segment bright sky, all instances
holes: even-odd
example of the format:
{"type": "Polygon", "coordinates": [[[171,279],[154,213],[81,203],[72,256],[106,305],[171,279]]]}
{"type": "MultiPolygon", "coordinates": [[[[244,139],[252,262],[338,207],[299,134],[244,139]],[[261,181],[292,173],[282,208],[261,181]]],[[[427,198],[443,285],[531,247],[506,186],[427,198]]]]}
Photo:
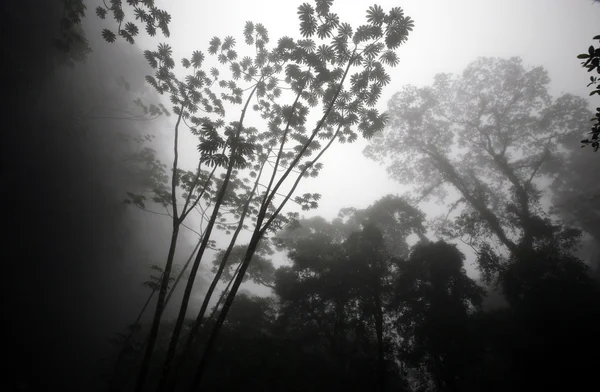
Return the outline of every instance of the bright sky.
{"type": "MultiPolygon", "coordinates": [[[[427,0],[412,0],[396,1],[385,0],[376,2],[386,10],[399,5],[415,22],[415,28],[405,45],[399,49],[400,64],[392,70],[392,82],[384,91],[378,107],[382,111],[386,109],[388,99],[405,84],[426,85],[432,83],[434,74],[442,72],[457,73],[478,56],[522,57],[527,66],[543,65],[548,71],[552,80],[551,90],[554,95],[566,92],[587,96],[588,91],[586,87],[589,77],[575,57],[592,43],[592,37],[600,32],[600,4],[593,4],[591,0],[427,0]]],[[[230,34],[241,41],[243,27],[246,21],[263,23],[268,30],[272,42],[285,35],[299,37],[296,8],[306,0],[222,0],[209,2],[197,0],[158,0],[157,5],[171,13],[172,17],[170,42],[174,49],[175,58],[188,57],[196,48],[206,52],[209,40],[214,36],[224,37],[230,34]]],[[[362,154],[365,142],[360,140],[354,144],[334,145],[323,158],[324,168],[318,178],[305,180],[297,193],[320,192],[322,197],[318,211],[311,211],[309,215],[317,214],[332,219],[342,207],[354,206],[362,209],[387,193],[402,193],[402,186],[386,178],[385,168],[365,158],[362,154]]],[[[366,9],[375,2],[356,0],[335,0],[332,10],[354,27],[364,22],[366,9]]],[[[143,49],[154,47],[149,41],[140,38],[139,42],[143,49]]],[[[189,152],[195,151],[195,142],[189,138],[189,152]]],[[[194,158],[190,153],[188,167],[194,168],[194,158]]]]}
{"type": "MultiPolygon", "coordinates": [[[[405,84],[427,85],[431,83],[435,74],[441,72],[461,72],[469,62],[478,56],[521,56],[528,66],[543,65],[550,73],[553,93],[569,92],[587,96],[587,76],[575,57],[591,44],[591,38],[600,32],[600,5],[592,4],[592,0],[505,0],[501,1],[481,0],[413,0],[395,1],[386,0],[376,2],[386,10],[399,5],[415,22],[415,28],[408,41],[399,51],[401,62],[393,71],[391,84],[386,87],[379,104],[380,111],[386,109],[388,99],[405,84]]],[[[231,35],[240,38],[245,21],[262,22],[267,27],[272,42],[283,35],[298,36],[298,23],[296,11],[302,0],[222,0],[211,2],[196,0],[159,0],[158,5],[172,13],[171,41],[176,59],[185,56],[197,49],[206,51],[210,37],[231,35]]],[[[362,156],[363,141],[350,145],[334,145],[323,158],[324,168],[319,178],[306,180],[299,192],[321,192],[323,196],[318,213],[328,218],[334,217],[340,208],[346,206],[365,207],[384,194],[402,192],[402,187],[387,179],[384,168],[362,156]]],[[[336,0],[332,10],[354,26],[364,21],[365,10],[375,2],[356,0],[336,0]]]]}

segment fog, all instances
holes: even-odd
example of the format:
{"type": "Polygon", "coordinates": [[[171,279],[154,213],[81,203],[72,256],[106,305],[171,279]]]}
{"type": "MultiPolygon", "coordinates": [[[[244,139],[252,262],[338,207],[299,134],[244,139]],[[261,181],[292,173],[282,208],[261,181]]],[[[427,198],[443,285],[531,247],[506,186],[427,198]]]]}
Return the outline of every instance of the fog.
{"type": "Polygon", "coordinates": [[[454,391],[576,390],[596,384],[597,320],[600,304],[600,224],[597,137],[600,93],[590,94],[597,87],[600,23],[600,3],[589,0],[423,1],[379,1],[383,14],[368,1],[310,1],[310,10],[299,1],[166,1],[26,0],[2,4],[3,144],[4,266],[5,374],[0,381],[3,390],[34,391],[454,391]],[[343,22],[352,26],[347,49],[332,49],[346,32],[343,22]],[[315,26],[314,52],[299,31],[315,26]],[[177,146],[177,182],[173,183],[174,142],[177,146]],[[103,30],[115,31],[125,29],[113,41],[103,30]],[[364,34],[352,52],[352,35],[364,34]],[[356,28],[365,23],[375,30],[366,33],[356,28]],[[148,28],[142,11],[155,18],[148,28]],[[371,59],[368,44],[379,45],[371,59]],[[224,38],[235,37],[234,49],[224,38]]]}

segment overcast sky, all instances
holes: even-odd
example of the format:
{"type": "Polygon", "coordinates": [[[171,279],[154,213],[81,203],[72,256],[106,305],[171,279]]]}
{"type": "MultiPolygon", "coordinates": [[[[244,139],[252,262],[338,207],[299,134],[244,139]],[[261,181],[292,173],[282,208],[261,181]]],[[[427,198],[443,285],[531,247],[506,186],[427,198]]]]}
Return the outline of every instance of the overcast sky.
{"type": "MultiPolygon", "coordinates": [[[[435,74],[442,72],[461,72],[476,56],[522,57],[527,66],[543,65],[548,71],[552,80],[551,91],[555,95],[564,92],[587,95],[587,75],[575,57],[591,44],[591,39],[600,30],[600,6],[589,0],[412,0],[396,1],[385,0],[377,2],[386,10],[399,5],[415,22],[415,28],[407,42],[399,51],[401,61],[391,74],[393,82],[385,88],[378,106],[381,111],[386,109],[389,98],[406,84],[427,85],[431,83],[435,74]]],[[[298,23],[296,11],[302,0],[222,0],[211,2],[193,0],[159,1],[158,5],[171,12],[172,18],[170,42],[178,59],[197,49],[206,51],[210,37],[231,35],[240,38],[245,21],[261,22],[267,27],[272,42],[283,35],[298,36],[298,23]]],[[[317,214],[330,218],[334,217],[340,208],[346,206],[365,207],[386,193],[402,193],[402,187],[387,178],[384,168],[361,155],[365,142],[360,140],[352,145],[334,145],[323,158],[324,169],[318,178],[305,180],[300,192],[320,192],[323,197],[317,214]]],[[[332,10],[354,26],[365,21],[365,10],[376,2],[358,0],[336,0],[332,10]]]]}
{"type": "MultiPolygon", "coordinates": [[[[600,32],[600,4],[593,4],[592,0],[411,0],[397,1],[386,0],[377,2],[386,11],[398,5],[415,21],[415,28],[405,45],[399,49],[400,64],[391,71],[392,82],[385,89],[378,105],[381,111],[386,110],[388,99],[406,84],[421,86],[431,84],[436,73],[459,73],[478,56],[522,57],[527,67],[542,65],[547,69],[552,80],[550,90],[554,96],[564,92],[584,96],[588,94],[587,84],[589,77],[576,57],[592,43],[592,37],[600,32]]],[[[222,0],[211,2],[195,0],[159,0],[156,5],[167,10],[172,16],[170,43],[178,60],[198,49],[206,52],[209,40],[214,36],[224,37],[230,34],[241,41],[243,27],[246,21],[261,23],[268,29],[272,43],[284,35],[299,37],[296,10],[303,0],[222,0]]],[[[361,139],[352,145],[335,143],[323,158],[324,168],[317,179],[305,179],[296,193],[317,192],[322,194],[319,209],[305,214],[309,216],[317,214],[330,219],[336,216],[340,208],[352,206],[362,209],[388,193],[402,194],[405,188],[387,178],[385,168],[365,158],[362,151],[366,143],[361,139]]],[[[375,2],[354,0],[336,0],[332,10],[354,27],[364,22],[366,9],[375,2]]],[[[191,170],[196,161],[194,138],[183,139],[184,162],[191,170]]],[[[166,40],[161,35],[156,39],[138,39],[141,49],[153,49],[157,43],[166,40]]]]}

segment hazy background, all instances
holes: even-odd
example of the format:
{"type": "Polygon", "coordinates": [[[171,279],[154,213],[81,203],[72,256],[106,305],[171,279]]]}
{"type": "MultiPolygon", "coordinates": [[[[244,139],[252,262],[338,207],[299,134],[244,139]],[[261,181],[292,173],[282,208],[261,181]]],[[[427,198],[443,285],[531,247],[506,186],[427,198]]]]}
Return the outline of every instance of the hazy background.
{"type": "MultiPolygon", "coordinates": [[[[384,89],[377,107],[380,111],[386,110],[389,98],[405,84],[413,84],[419,87],[431,84],[436,73],[459,73],[478,56],[505,57],[520,56],[527,67],[545,66],[551,79],[549,90],[553,97],[565,92],[587,97],[589,77],[575,57],[586,48],[600,25],[600,7],[589,0],[518,0],[496,1],[477,0],[435,1],[407,0],[376,2],[385,9],[399,5],[416,23],[408,41],[399,50],[400,63],[393,70],[391,83],[384,89]]],[[[246,21],[263,23],[268,30],[271,41],[296,32],[290,27],[298,25],[296,9],[304,1],[247,1],[225,0],[216,2],[182,1],[173,2],[157,0],[157,5],[169,10],[173,18],[170,42],[173,46],[174,59],[185,57],[195,50],[206,50],[211,37],[239,36],[246,21]]],[[[318,209],[304,214],[308,216],[319,215],[328,219],[334,218],[342,207],[365,207],[387,193],[402,194],[407,188],[388,178],[384,167],[365,157],[362,152],[367,143],[361,138],[351,145],[334,143],[322,159],[324,168],[317,178],[307,178],[298,186],[297,194],[319,191],[322,195],[318,209]]],[[[346,20],[352,25],[357,25],[363,20],[366,9],[374,3],[370,1],[342,0],[335,6],[341,20],[346,20]]],[[[188,134],[187,151],[187,167],[193,167],[196,158],[194,138],[188,134]]],[[[144,36],[137,43],[144,48],[152,48],[165,39],[159,36],[154,39],[144,36]]],[[[442,213],[444,207],[430,203],[423,206],[424,210],[431,215],[442,213]]],[[[460,244],[462,251],[472,255],[471,249],[460,244]]],[[[472,266],[467,271],[473,276],[477,274],[472,266]]]]}
{"type": "MultiPolygon", "coordinates": [[[[143,79],[149,69],[140,53],[165,39],[139,38],[135,47],[125,43],[107,44],[99,36],[104,23],[94,15],[95,1],[87,1],[88,14],[83,26],[94,50],[86,64],[77,64],[74,70],[54,65],[51,41],[60,17],[60,7],[46,1],[2,2],[2,15],[9,15],[2,27],[3,115],[2,194],[4,211],[3,264],[8,266],[2,286],[8,300],[3,309],[8,345],[5,355],[11,365],[3,367],[9,380],[37,381],[32,390],[88,390],[89,383],[114,355],[108,339],[132,320],[149,292],[140,285],[147,278],[149,264],[162,262],[167,252],[169,220],[126,207],[122,202],[124,192],[136,186],[136,172],[122,160],[136,148],[135,144],[122,142],[121,134],[159,134],[155,142],[160,157],[171,160],[172,119],[163,119],[150,123],[81,119],[91,109],[107,102],[111,108],[127,106],[136,93],[158,99],[145,89],[143,79]],[[133,92],[120,93],[114,80],[123,75],[132,86],[133,92]]],[[[600,7],[589,0],[475,0],[437,1],[408,0],[377,2],[385,9],[400,5],[416,24],[407,43],[399,51],[401,60],[380,100],[379,109],[384,111],[389,97],[405,84],[430,85],[436,72],[459,73],[477,56],[522,57],[527,66],[545,66],[552,81],[549,88],[554,95],[565,92],[587,97],[588,77],[575,56],[587,47],[600,26],[600,7]]],[[[240,35],[247,20],[264,23],[272,40],[297,33],[296,10],[301,1],[272,1],[224,0],[216,1],[157,1],[157,5],[172,14],[170,43],[174,46],[174,58],[188,56],[194,49],[206,50],[211,36],[240,35]]],[[[323,159],[324,168],[318,178],[305,180],[297,192],[321,192],[320,208],[308,214],[333,218],[342,207],[365,207],[386,194],[406,191],[387,177],[385,169],[362,155],[365,143],[360,140],[351,146],[334,144],[323,159]]],[[[341,18],[357,25],[373,1],[338,0],[335,7],[341,18]]],[[[195,167],[195,142],[191,137],[183,138],[184,150],[183,164],[189,169],[195,167]]],[[[188,232],[180,248],[178,263],[190,252],[195,236],[188,232]]],[[[440,208],[428,205],[425,211],[436,214],[440,208]]]]}

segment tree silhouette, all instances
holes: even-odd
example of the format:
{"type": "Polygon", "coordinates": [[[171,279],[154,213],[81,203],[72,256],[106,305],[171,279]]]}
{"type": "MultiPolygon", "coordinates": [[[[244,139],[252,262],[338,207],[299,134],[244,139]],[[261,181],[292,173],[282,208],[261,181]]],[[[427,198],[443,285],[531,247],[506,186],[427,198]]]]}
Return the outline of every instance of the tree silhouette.
{"type": "Polygon", "coordinates": [[[552,177],[557,175],[545,169],[553,162],[561,162],[569,153],[558,147],[567,142],[584,125],[589,113],[586,100],[567,94],[552,100],[547,91],[549,79],[545,70],[539,66],[526,71],[520,59],[481,58],[470,64],[461,76],[437,75],[432,87],[417,88],[408,86],[394,96],[389,104],[391,117],[390,131],[376,136],[365,151],[367,156],[387,164],[390,175],[401,182],[414,184],[421,197],[436,196],[443,198],[449,189],[457,192],[458,196],[450,209],[450,213],[461,205],[465,206],[454,220],[440,219],[438,230],[448,236],[466,238],[472,246],[481,247],[483,238],[493,236],[513,254],[521,248],[530,249],[549,229],[546,212],[540,203],[543,193],[539,182],[542,177],[552,177]]]}
{"type": "Polygon", "coordinates": [[[434,243],[423,243],[417,244],[406,261],[398,262],[398,271],[388,311],[397,316],[394,322],[401,340],[399,358],[415,368],[423,367],[431,375],[439,390],[454,391],[462,390],[464,381],[478,359],[477,345],[472,338],[471,331],[474,326],[471,320],[472,313],[481,307],[483,290],[467,277],[463,264],[465,256],[453,245],[441,241],[434,243]]]}
{"type": "MultiPolygon", "coordinates": [[[[588,48],[588,52],[577,56],[580,59],[586,59],[580,64],[590,72],[596,71],[596,73],[600,74],[600,47],[595,47],[592,45],[588,48]]],[[[595,116],[590,120],[594,122],[591,132],[588,133],[592,135],[586,139],[582,140],[583,146],[590,145],[596,153],[600,147],[599,137],[600,133],[600,107],[598,107],[595,116]]],[[[590,76],[590,82],[588,86],[596,86],[591,92],[590,91],[590,96],[596,94],[600,95],[600,86],[597,85],[599,81],[597,76],[590,76]]],[[[592,39],[600,41],[600,35],[597,35],[592,39]]]]}
{"type": "MultiPolygon", "coordinates": [[[[191,72],[184,78],[178,78],[173,71],[175,64],[169,44],[160,44],[156,51],[145,51],[145,58],[156,72],[145,80],[159,92],[170,94],[176,117],[174,159],[170,195],[173,220],[173,249],[176,242],[178,226],[201,196],[192,196],[201,176],[200,168],[192,177],[182,212],[177,211],[176,189],[181,177],[177,169],[179,125],[191,121],[190,130],[199,137],[200,164],[224,168],[217,186],[203,239],[191,269],[177,320],[174,327],[158,389],[166,390],[183,325],[195,277],[222,207],[228,205],[232,187],[246,175],[259,180],[264,176],[268,183],[261,190],[258,208],[246,206],[243,210],[253,213],[253,233],[245,255],[205,348],[194,386],[199,387],[204,367],[219,331],[259,244],[268,231],[278,229],[289,217],[279,215],[303,177],[317,175],[322,166],[318,160],[335,140],[353,142],[359,136],[352,128],[357,127],[367,138],[383,128],[387,116],[373,109],[384,87],[390,80],[384,65],[394,67],[398,61],[395,51],[406,39],[414,23],[397,7],[386,14],[380,6],[372,6],[367,13],[367,23],[355,31],[330,10],[332,0],[318,0],[314,9],[309,3],[299,7],[300,32],[306,39],[281,38],[273,49],[268,49],[269,37],[264,25],[247,22],[244,31],[244,42],[253,49],[254,57],[238,55],[234,37],[211,39],[208,52],[232,75],[230,80],[224,79],[216,67],[207,72],[202,69],[204,54],[198,50],[180,63],[191,72]],[[263,132],[243,125],[249,108],[259,112],[268,125],[263,132]],[[243,106],[238,120],[227,124],[213,115],[225,115],[223,102],[243,106]],[[306,124],[311,107],[321,107],[323,114],[312,131],[307,133],[306,124]],[[273,157],[271,174],[256,175],[265,159],[273,157]],[[280,203],[275,204],[279,191],[288,179],[293,180],[280,203]],[[274,101],[289,96],[294,102],[290,105],[280,105],[274,101]],[[251,85],[246,88],[239,87],[240,80],[251,85]],[[196,117],[197,111],[204,111],[208,116],[196,117]],[[255,98],[259,101],[253,106],[248,105],[255,98]],[[317,139],[327,140],[323,147],[317,139]],[[212,90],[223,90],[220,96],[212,90]]],[[[158,331],[170,269],[167,262],[149,342],[138,379],[137,390],[143,389],[158,331]]],[[[152,2],[128,1],[151,36],[157,24],[168,37],[168,14],[156,9],[152,2]],[[150,12],[143,13],[143,7],[149,8],[150,12]]],[[[126,12],[117,0],[96,13],[102,18],[110,10],[118,24],[118,34],[131,43],[138,30],[133,23],[125,22],[126,12]]],[[[293,199],[305,209],[316,208],[320,195],[309,193],[293,199]]],[[[117,35],[105,29],[102,36],[109,42],[113,42],[117,35]]]]}
{"type": "MultiPolygon", "coordinates": [[[[558,376],[548,379],[543,372],[575,371],[568,359],[583,356],[594,339],[590,324],[591,317],[596,317],[597,284],[592,281],[588,268],[575,254],[580,238],[580,231],[556,221],[543,198],[552,195],[546,184],[553,180],[555,197],[564,199],[584,192],[573,189],[566,178],[575,167],[573,140],[590,116],[586,100],[568,94],[552,99],[546,90],[550,79],[541,67],[525,69],[520,59],[481,58],[470,64],[460,76],[438,75],[430,88],[406,87],[390,101],[390,130],[375,137],[365,151],[368,156],[387,164],[390,175],[397,180],[415,185],[419,199],[435,196],[439,200],[452,193],[455,199],[447,204],[448,213],[435,221],[436,232],[443,237],[462,240],[475,250],[479,269],[486,284],[499,286],[510,307],[478,315],[455,331],[471,331],[474,347],[460,336],[463,353],[451,361],[452,369],[437,355],[426,367],[431,378],[423,377],[424,382],[434,381],[444,390],[506,388],[528,389],[553,386],[567,388],[570,383],[580,385],[590,382],[592,366],[581,365],[580,377],[558,376]],[[539,371],[523,366],[537,362],[539,371]],[[493,386],[486,380],[500,380],[501,384],[493,386]],[[494,323],[505,326],[505,332],[498,330],[494,323]]],[[[457,355],[451,344],[459,337],[443,336],[437,341],[433,340],[421,345],[425,350],[417,359],[440,349],[457,355]]],[[[455,310],[448,321],[432,323],[425,332],[435,334],[437,326],[460,319],[460,312],[455,310]]],[[[595,228],[584,217],[587,211],[577,212],[577,224],[593,232],[595,228]]],[[[415,313],[420,317],[428,314],[422,309],[415,313]]],[[[577,211],[573,206],[562,211],[577,211]]]]}
{"type": "MultiPolygon", "coordinates": [[[[370,108],[376,103],[382,89],[389,81],[383,64],[395,66],[398,60],[394,51],[406,40],[413,23],[399,8],[394,8],[387,14],[378,6],[371,7],[367,14],[368,24],[359,27],[353,35],[349,24],[340,23],[336,14],[331,13],[329,9],[333,1],[317,1],[316,9],[306,3],[299,8],[301,34],[310,39],[295,42],[288,37],[279,41],[278,56],[291,63],[286,68],[287,77],[297,95],[282,136],[274,171],[268,186],[245,257],[208,341],[193,384],[195,388],[200,385],[205,366],[219,331],[260,241],[287,202],[303,176],[308,172],[318,171],[317,161],[336,139],[352,142],[357,136],[351,125],[356,124],[365,137],[370,137],[383,127],[387,117],[370,108]],[[288,130],[294,119],[294,110],[300,98],[306,99],[310,105],[321,94],[324,113],[309,137],[302,136],[296,154],[287,158],[282,155],[287,138],[294,138],[293,134],[288,134],[288,130]],[[296,166],[300,171],[287,196],[270,216],[266,216],[267,210],[283,182],[296,166]],[[300,163],[318,135],[329,140],[318,153],[316,158],[300,163]],[[334,28],[339,34],[327,43],[323,44],[314,52],[317,44],[309,38],[316,34],[320,40],[332,37],[334,28]],[[284,162],[290,159],[287,169],[278,181],[274,181],[282,156],[284,162]],[[351,89],[345,90],[344,84],[352,66],[361,67],[359,71],[350,76],[351,89]],[[328,63],[332,63],[333,69],[328,69],[328,63]],[[352,45],[347,41],[352,37],[352,45]],[[307,86],[311,90],[303,91],[307,86]],[[378,41],[384,40],[385,44],[378,41]]],[[[315,195],[305,195],[309,206],[314,206],[310,199],[319,200],[315,195]]]]}

